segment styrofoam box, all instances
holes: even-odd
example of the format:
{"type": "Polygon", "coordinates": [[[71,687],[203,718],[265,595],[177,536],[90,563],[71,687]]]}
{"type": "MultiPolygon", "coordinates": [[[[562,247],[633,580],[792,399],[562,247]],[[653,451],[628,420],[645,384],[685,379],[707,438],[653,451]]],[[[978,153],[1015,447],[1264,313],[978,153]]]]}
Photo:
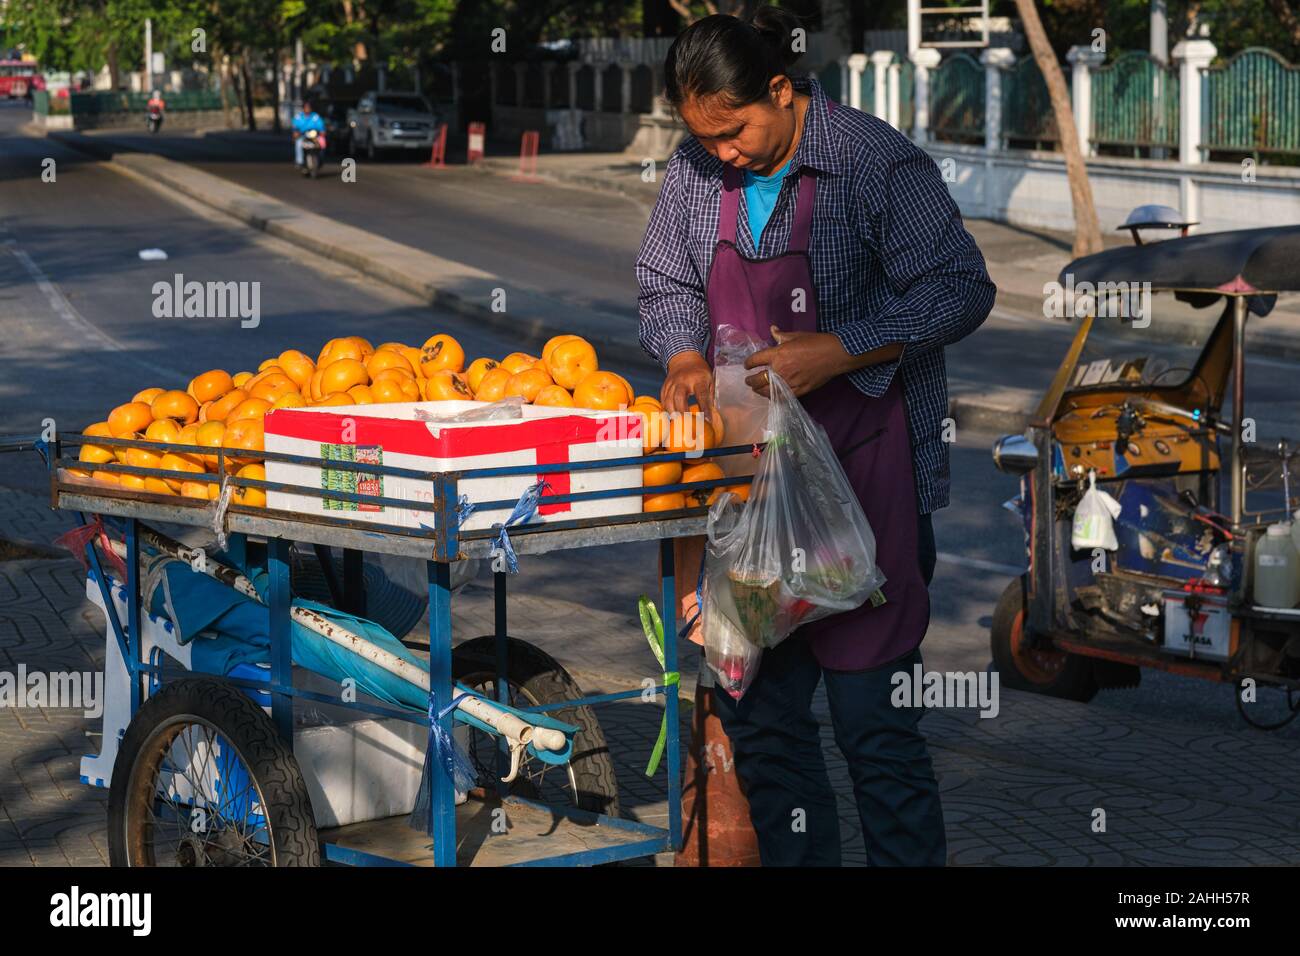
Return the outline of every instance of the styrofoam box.
{"type": "MultiPolygon", "coordinates": [[[[416,410],[443,418],[486,404],[473,400],[281,409],[265,415],[265,450],[321,458],[344,459],[431,472],[459,471],[481,468],[597,461],[638,456],[642,453],[641,418],[635,413],[523,405],[521,419],[468,423],[422,421],[416,410]]],[[[627,497],[539,505],[533,523],[641,513],[642,466],[635,464],[613,468],[460,480],[457,492],[473,503],[516,499],[542,477],[555,495],[624,488],[639,489],[627,497]]],[[[433,503],[433,481],[387,475],[382,476],[267,460],[267,481],[433,503]]],[[[330,501],[312,495],[270,490],[267,497],[268,508],[313,515],[326,515],[412,528],[434,528],[432,511],[366,503],[330,501]]],[[[461,530],[485,529],[507,520],[513,507],[473,510],[461,530]]]]}

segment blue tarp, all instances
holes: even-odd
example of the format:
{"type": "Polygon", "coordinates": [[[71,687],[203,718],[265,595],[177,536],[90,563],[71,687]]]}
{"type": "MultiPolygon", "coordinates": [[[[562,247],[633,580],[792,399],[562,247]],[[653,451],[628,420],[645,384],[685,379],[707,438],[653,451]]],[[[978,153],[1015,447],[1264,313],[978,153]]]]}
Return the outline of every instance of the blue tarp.
{"type": "MultiPolygon", "coordinates": [[[[180,561],[168,560],[161,570],[167,584],[154,589],[150,612],[175,621],[181,642],[190,644],[194,670],[227,675],[237,664],[269,664],[270,632],[270,609],[180,561]],[[200,636],[201,632],[215,632],[217,636],[200,636]],[[172,613],[168,613],[166,600],[169,595],[172,613]]],[[[292,626],[292,663],[334,680],[355,679],[357,690],[384,702],[422,712],[428,709],[427,693],[417,687],[294,622],[292,626]]],[[[371,621],[346,614],[319,603],[299,598],[293,605],[309,609],[425,671],[427,666],[388,631],[371,621]]],[[[265,598],[269,576],[264,568],[251,567],[243,569],[258,591],[265,598]]],[[[231,565],[230,557],[222,555],[217,560],[231,565]]]]}
{"type": "MultiPolygon", "coordinates": [[[[240,664],[269,665],[271,609],[183,562],[151,555],[149,560],[162,560],[161,572],[166,582],[154,588],[149,610],[154,615],[173,620],[179,632],[179,642],[190,646],[193,670],[225,676],[240,664]]],[[[292,621],[292,663],[337,682],[352,678],[358,691],[378,700],[416,712],[428,713],[428,692],[297,623],[292,621]]],[[[378,624],[299,597],[293,606],[306,608],[428,673],[428,665],[378,624]]],[[[567,762],[578,727],[541,714],[527,714],[505,707],[529,722],[565,732],[568,744],[562,752],[530,751],[549,763],[567,762]]],[[[236,563],[229,555],[217,554],[215,561],[242,570],[265,601],[270,576],[264,566],[236,563]]],[[[492,734],[492,729],[457,709],[456,719],[492,734]]]]}

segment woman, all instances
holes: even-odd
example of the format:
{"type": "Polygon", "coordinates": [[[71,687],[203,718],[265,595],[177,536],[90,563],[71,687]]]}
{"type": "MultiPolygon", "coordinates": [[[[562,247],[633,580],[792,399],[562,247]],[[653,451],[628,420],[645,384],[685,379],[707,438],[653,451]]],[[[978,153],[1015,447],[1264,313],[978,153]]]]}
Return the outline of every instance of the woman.
{"type": "Polygon", "coordinates": [[[709,340],[722,324],[740,327],[775,343],[749,358],[749,385],[766,395],[768,370],[781,376],[828,434],[877,538],[886,602],[814,622],[763,655],[758,675],[739,703],[714,687],[713,700],[731,744],[765,865],[839,865],[839,822],[810,701],[824,679],[836,740],[848,764],[869,858],[873,864],[942,865],[947,855],[938,790],[916,709],[890,706],[891,675],[913,670],[929,617],[928,585],[936,559],[930,513],[948,502],[948,455],[942,436],[947,404],[943,348],[975,330],[991,310],[995,288],[932,159],[886,123],[829,101],[815,79],[792,77],[798,20],[784,11],[765,6],[748,23],[729,16],[706,17],[680,34],[665,62],[665,94],[691,133],[672,157],[637,260],[642,343],[668,370],[661,397],[668,411],[685,412],[692,397],[713,416],[709,340]]]}

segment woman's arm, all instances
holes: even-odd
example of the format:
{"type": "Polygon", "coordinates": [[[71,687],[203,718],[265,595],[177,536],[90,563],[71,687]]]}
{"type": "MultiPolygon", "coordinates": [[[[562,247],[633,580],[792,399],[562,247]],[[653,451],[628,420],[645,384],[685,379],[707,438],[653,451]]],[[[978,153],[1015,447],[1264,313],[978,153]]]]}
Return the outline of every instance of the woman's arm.
{"type": "Polygon", "coordinates": [[[996,292],[975,242],[967,230],[933,159],[921,149],[910,145],[883,155],[863,177],[864,214],[860,219],[859,236],[880,263],[886,275],[891,294],[879,310],[834,331],[849,355],[866,356],[890,345],[901,346],[901,358],[953,344],[978,328],[991,310],[996,292]]]}
{"type": "MultiPolygon", "coordinates": [[[[746,363],[749,368],[772,367],[798,396],[814,390],[837,376],[865,369],[868,394],[883,395],[900,363],[920,353],[954,343],[975,330],[989,314],[996,293],[978,249],[964,225],[933,160],[920,149],[905,142],[862,171],[857,194],[861,214],[857,218],[859,239],[883,267],[888,287],[883,304],[867,315],[825,333],[773,333],[777,346],[753,354],[746,363]]],[[[764,373],[760,370],[746,380],[758,392],[767,395],[764,373]]]]}
{"type": "Polygon", "coordinates": [[[694,394],[702,407],[711,408],[712,374],[703,356],[710,332],[704,282],[689,255],[686,215],[681,186],[683,160],[676,152],[669,163],[634,266],[639,286],[639,338],[643,348],[664,366],[668,374],[661,395],[667,411],[685,411],[689,396],[694,394]]]}

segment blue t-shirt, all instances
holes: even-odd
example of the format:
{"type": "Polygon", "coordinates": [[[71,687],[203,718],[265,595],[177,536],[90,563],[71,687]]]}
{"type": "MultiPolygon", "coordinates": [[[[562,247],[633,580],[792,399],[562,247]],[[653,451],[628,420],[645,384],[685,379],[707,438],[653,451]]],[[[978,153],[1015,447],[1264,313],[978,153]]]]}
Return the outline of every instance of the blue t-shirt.
{"type": "Polygon", "coordinates": [[[309,114],[300,112],[293,117],[292,124],[293,129],[301,134],[313,129],[323,132],[325,131],[325,125],[323,120],[318,113],[313,112],[309,114]]]}
{"type": "Polygon", "coordinates": [[[749,169],[743,170],[744,180],[744,192],[749,226],[756,252],[760,248],[762,233],[771,215],[780,192],[783,180],[790,164],[788,160],[779,170],[768,176],[755,175],[749,169]]]}

